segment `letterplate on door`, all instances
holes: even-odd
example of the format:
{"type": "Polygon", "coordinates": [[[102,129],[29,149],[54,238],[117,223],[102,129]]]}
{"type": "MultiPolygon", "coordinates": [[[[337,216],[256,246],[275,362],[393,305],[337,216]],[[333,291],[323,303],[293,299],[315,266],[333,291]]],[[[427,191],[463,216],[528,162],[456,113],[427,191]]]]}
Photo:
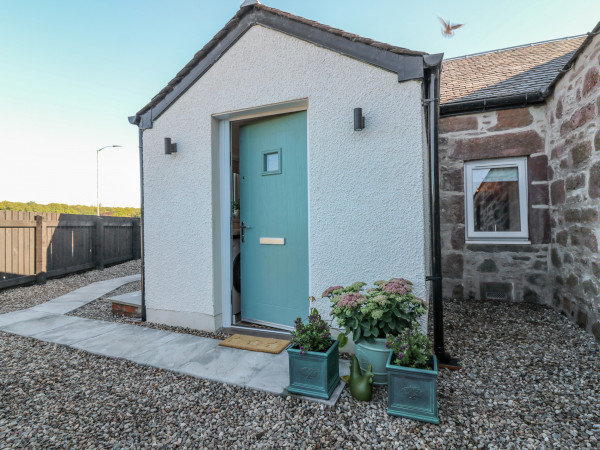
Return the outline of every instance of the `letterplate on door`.
{"type": "Polygon", "coordinates": [[[285,243],[285,238],[277,238],[261,237],[259,241],[261,245],[284,245],[285,243]]]}

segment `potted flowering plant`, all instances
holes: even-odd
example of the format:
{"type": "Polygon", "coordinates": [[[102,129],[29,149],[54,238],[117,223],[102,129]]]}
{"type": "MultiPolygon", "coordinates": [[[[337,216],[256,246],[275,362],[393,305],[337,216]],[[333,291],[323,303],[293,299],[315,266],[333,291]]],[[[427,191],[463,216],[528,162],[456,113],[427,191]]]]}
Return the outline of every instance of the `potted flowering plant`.
{"type": "Polygon", "coordinates": [[[385,346],[385,337],[391,333],[398,333],[407,328],[414,328],[419,317],[427,312],[426,304],[412,293],[412,282],[401,278],[393,278],[387,281],[376,281],[373,287],[364,292],[365,283],[357,282],[347,287],[337,286],[330,287],[323,293],[323,297],[329,297],[332,305],[332,314],[337,320],[338,325],[344,328],[344,333],[337,336],[342,348],[347,342],[347,335],[351,333],[355,346],[355,352],[360,364],[361,369],[365,370],[370,362],[374,376],[374,384],[387,384],[386,362],[390,351],[385,346]]]}
{"type": "Polygon", "coordinates": [[[407,329],[397,335],[387,335],[386,346],[391,350],[387,363],[388,382],[389,386],[388,393],[388,414],[439,424],[437,401],[437,363],[436,356],[432,353],[430,339],[418,330],[407,329]]]}
{"type": "Polygon", "coordinates": [[[328,399],[340,382],[339,371],[339,346],[338,341],[332,339],[329,324],[323,320],[317,310],[312,308],[306,325],[299,316],[295,322],[295,329],[291,332],[292,338],[292,345],[288,348],[290,385],[287,390],[292,393],[320,398],[328,399]]]}

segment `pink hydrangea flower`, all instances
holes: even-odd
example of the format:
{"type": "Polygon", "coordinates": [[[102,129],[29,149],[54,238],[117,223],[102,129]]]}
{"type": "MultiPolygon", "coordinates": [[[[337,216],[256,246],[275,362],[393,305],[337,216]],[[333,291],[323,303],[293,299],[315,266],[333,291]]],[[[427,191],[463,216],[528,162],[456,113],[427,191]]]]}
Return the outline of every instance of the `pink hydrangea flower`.
{"type": "Polygon", "coordinates": [[[383,291],[389,294],[394,294],[405,295],[412,291],[412,286],[406,280],[402,279],[393,279],[381,287],[383,291]]]}
{"type": "Polygon", "coordinates": [[[333,291],[344,288],[342,287],[344,286],[333,286],[328,288],[323,292],[322,297],[323,298],[328,297],[333,291]]]}
{"type": "Polygon", "coordinates": [[[413,283],[410,281],[403,278],[392,278],[388,281],[391,282],[395,282],[404,283],[412,286],[413,283]]]}
{"type": "Polygon", "coordinates": [[[359,293],[352,292],[346,294],[338,301],[337,306],[349,308],[355,307],[362,303],[363,303],[364,296],[359,293]]]}

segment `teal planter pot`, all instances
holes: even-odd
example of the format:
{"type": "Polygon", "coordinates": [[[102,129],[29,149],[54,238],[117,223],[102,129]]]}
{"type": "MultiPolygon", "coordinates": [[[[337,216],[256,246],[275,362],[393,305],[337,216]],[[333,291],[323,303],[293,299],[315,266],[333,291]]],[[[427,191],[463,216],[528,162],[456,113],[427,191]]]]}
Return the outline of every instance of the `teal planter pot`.
{"type": "Polygon", "coordinates": [[[339,345],[336,339],[330,348],[325,352],[306,352],[301,354],[298,348],[291,347],[287,350],[289,358],[289,372],[290,384],[287,391],[296,394],[325,399],[329,399],[332,394],[340,382],[339,371],[339,345]]]}
{"type": "Polygon", "coordinates": [[[433,370],[419,369],[398,366],[392,364],[393,355],[391,351],[387,363],[389,387],[388,385],[388,414],[432,423],[439,424],[437,398],[437,358],[433,355],[433,370]]]}
{"type": "Polygon", "coordinates": [[[355,343],[355,353],[359,361],[360,367],[363,372],[365,371],[368,364],[372,364],[372,371],[374,375],[373,382],[374,385],[386,385],[388,381],[386,366],[390,352],[391,352],[386,346],[386,339],[380,338],[376,338],[374,343],[370,343],[364,340],[358,343],[355,343]]]}

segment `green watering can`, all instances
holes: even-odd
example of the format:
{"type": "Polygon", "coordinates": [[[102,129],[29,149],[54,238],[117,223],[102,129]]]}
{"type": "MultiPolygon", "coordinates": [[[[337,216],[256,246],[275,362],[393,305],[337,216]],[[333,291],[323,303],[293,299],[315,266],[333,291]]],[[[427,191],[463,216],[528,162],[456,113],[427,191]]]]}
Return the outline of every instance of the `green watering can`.
{"type": "Polygon", "coordinates": [[[361,370],[358,359],[355,355],[352,354],[350,366],[350,376],[349,383],[351,395],[358,400],[363,401],[370,401],[372,398],[372,393],[373,373],[371,364],[368,364],[364,375],[361,370]]]}

